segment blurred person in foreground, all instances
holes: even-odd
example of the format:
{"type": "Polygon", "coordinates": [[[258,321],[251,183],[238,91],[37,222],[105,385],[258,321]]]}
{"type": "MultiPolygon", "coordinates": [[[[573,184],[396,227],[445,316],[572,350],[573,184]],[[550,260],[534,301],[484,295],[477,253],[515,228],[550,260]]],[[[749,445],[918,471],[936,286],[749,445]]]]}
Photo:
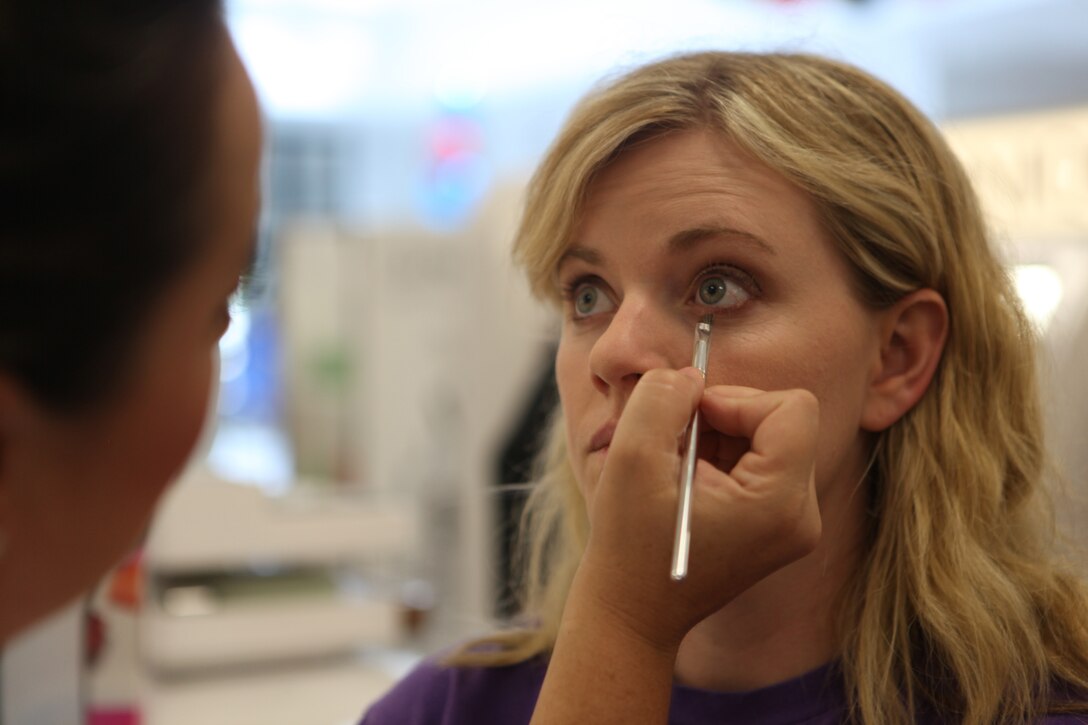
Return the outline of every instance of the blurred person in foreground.
{"type": "Polygon", "coordinates": [[[561,405],[525,522],[527,549],[522,624],[425,662],[368,711],[366,725],[475,725],[531,723],[939,723],[1088,722],[1088,601],[1083,583],[1059,561],[1050,517],[1032,328],[994,251],[965,173],[932,124],[895,91],[854,67],[808,55],[710,53],[674,57],[635,70],[591,94],[575,110],[533,177],[514,251],[536,292],[564,313],[556,366],[561,405]],[[695,409],[704,416],[694,497],[690,572],[681,583],[669,579],[683,434],[695,409]],[[689,365],[695,322],[714,314],[707,385],[689,365]]]}
{"type": "Polygon", "coordinates": [[[186,463],[200,432],[216,377],[217,343],[230,321],[228,303],[254,252],[261,132],[255,93],[226,30],[218,0],[126,0],[110,3],[51,0],[1,0],[0,5],[0,185],[0,643],[84,592],[138,540],[162,491],[186,463]]]}

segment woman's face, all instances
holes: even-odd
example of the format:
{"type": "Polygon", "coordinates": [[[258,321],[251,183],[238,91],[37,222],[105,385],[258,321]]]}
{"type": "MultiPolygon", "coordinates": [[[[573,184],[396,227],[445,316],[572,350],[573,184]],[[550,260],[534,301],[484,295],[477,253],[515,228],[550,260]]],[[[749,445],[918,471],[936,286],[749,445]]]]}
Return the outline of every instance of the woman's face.
{"type": "Polygon", "coordinates": [[[139,341],[132,369],[118,396],[100,408],[77,416],[59,416],[43,413],[34,421],[35,433],[24,438],[29,442],[8,458],[13,480],[20,481],[21,510],[37,512],[24,525],[36,528],[12,539],[12,554],[21,540],[35,541],[38,576],[51,582],[49,590],[27,592],[41,601],[25,603],[28,610],[44,611],[91,584],[136,541],[166,484],[177,475],[189,457],[205,420],[217,364],[218,341],[229,323],[228,302],[253,253],[254,224],[259,202],[258,171],[261,143],[260,119],[252,85],[232,45],[227,41],[222,55],[217,107],[213,109],[216,131],[207,182],[211,200],[209,238],[200,240],[204,251],[159,298],[139,341]]]}
{"type": "MultiPolygon", "coordinates": [[[[714,313],[707,383],[741,385],[767,390],[803,388],[817,395],[821,406],[820,448],[816,466],[818,491],[840,483],[853,487],[862,474],[865,445],[860,419],[870,373],[879,356],[878,317],[855,298],[847,265],[819,224],[816,209],[805,193],[728,141],[701,129],[666,134],[631,148],[598,175],[589,188],[584,214],[557,269],[566,311],[557,359],[557,381],[566,422],[569,456],[584,495],[590,494],[601,472],[615,425],[639,375],[652,368],[680,368],[691,364],[695,325],[704,314],[714,313]]],[[[740,452],[739,442],[731,441],[723,447],[740,452]]]]}

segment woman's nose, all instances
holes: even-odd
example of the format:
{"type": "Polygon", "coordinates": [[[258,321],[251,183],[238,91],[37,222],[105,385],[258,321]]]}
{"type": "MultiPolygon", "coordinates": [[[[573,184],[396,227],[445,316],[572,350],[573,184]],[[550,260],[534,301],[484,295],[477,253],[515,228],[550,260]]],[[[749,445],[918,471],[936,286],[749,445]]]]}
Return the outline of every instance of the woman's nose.
{"type": "Polygon", "coordinates": [[[628,392],[646,371],[656,368],[677,368],[687,364],[690,351],[685,351],[677,333],[678,322],[652,306],[629,297],[623,301],[614,313],[607,327],[595,341],[589,353],[589,369],[598,388],[605,392],[610,388],[628,392]]]}

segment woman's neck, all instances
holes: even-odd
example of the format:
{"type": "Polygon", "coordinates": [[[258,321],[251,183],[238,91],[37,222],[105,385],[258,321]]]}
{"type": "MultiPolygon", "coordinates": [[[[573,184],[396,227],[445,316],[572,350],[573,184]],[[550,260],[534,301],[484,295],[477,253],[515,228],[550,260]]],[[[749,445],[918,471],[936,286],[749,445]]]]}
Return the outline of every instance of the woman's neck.
{"type": "Polygon", "coordinates": [[[858,565],[863,534],[866,498],[863,490],[843,487],[820,498],[824,532],[816,551],[765,578],[691,630],[680,646],[675,671],[678,683],[702,689],[727,692],[748,691],[793,679],[839,656],[839,646],[836,631],[837,598],[858,565]]]}

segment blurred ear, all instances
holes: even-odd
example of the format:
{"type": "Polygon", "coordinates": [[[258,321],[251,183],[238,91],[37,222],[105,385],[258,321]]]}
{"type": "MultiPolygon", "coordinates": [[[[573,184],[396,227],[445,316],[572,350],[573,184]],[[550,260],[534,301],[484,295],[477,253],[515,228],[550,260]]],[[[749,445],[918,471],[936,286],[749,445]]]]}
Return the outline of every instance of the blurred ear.
{"type": "Polygon", "coordinates": [[[6,541],[11,515],[10,510],[11,488],[13,483],[10,462],[10,454],[14,429],[19,425],[18,421],[21,417],[23,404],[21,392],[8,375],[0,371],[0,557],[6,547],[6,541]]]}
{"type": "Polygon", "coordinates": [[[863,429],[873,432],[881,431],[891,426],[915,405],[929,386],[941,357],[948,333],[948,312],[945,302],[939,293],[929,288],[913,292],[882,313],[880,355],[874,365],[862,414],[861,425],[863,429]]]}
{"type": "Polygon", "coordinates": [[[38,421],[42,418],[40,409],[26,392],[25,388],[8,373],[0,369],[0,489],[6,490],[10,485],[11,469],[10,464],[13,446],[20,446],[27,433],[36,429],[38,421]]]}
{"type": "Polygon", "coordinates": [[[35,412],[37,408],[27,394],[24,387],[7,372],[0,370],[0,440],[6,440],[11,431],[24,426],[26,421],[36,416],[35,412]]]}

